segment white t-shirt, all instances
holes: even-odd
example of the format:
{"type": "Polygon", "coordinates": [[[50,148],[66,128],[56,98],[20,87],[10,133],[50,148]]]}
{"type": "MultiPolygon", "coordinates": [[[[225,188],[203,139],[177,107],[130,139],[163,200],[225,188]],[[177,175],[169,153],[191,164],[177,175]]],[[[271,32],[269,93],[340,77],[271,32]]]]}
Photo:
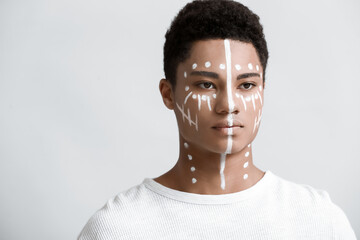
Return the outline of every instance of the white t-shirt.
{"type": "Polygon", "coordinates": [[[183,240],[196,239],[257,239],[292,239],[311,239],[322,240],[337,239],[352,240],[357,238],[344,212],[332,202],[327,192],[323,190],[319,190],[307,185],[294,183],[283,179],[268,170],[262,179],[248,189],[235,193],[216,195],[207,195],[184,192],[165,187],[150,178],[145,178],[142,183],[118,194],[112,198],[99,210],[91,217],[78,237],[79,240],[150,239],[179,239],[183,240]]]}

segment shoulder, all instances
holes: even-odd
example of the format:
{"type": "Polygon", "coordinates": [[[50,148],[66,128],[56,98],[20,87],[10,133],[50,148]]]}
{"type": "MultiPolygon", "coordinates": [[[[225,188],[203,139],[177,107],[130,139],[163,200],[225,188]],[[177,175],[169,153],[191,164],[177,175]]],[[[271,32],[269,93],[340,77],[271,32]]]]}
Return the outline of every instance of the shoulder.
{"type": "Polygon", "coordinates": [[[119,239],[125,236],[128,231],[136,225],[136,217],[144,211],[151,202],[150,192],[143,184],[139,184],[124,191],[109,199],[104,206],[93,214],[84,227],[78,237],[78,240],[88,240],[119,239]]]}
{"type": "Polygon", "coordinates": [[[355,234],[347,217],[343,210],[333,202],[329,194],[326,190],[316,188],[306,184],[301,184],[286,180],[277,176],[275,178],[274,190],[276,195],[281,203],[286,206],[297,214],[297,216],[311,216],[314,220],[318,220],[327,225],[332,229],[334,237],[337,239],[356,239],[355,234]]]}

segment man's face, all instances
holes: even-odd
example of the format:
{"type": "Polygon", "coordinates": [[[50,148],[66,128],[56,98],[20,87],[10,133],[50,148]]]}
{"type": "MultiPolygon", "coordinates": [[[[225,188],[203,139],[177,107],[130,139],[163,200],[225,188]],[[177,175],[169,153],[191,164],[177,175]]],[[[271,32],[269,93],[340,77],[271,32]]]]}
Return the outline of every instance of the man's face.
{"type": "Polygon", "coordinates": [[[175,111],[180,133],[187,143],[212,152],[221,153],[234,153],[241,150],[253,141],[257,133],[261,118],[264,100],[263,93],[262,67],[253,45],[235,40],[214,40],[198,41],[193,44],[190,57],[185,62],[178,64],[176,88],[174,92],[175,106],[175,111]]]}

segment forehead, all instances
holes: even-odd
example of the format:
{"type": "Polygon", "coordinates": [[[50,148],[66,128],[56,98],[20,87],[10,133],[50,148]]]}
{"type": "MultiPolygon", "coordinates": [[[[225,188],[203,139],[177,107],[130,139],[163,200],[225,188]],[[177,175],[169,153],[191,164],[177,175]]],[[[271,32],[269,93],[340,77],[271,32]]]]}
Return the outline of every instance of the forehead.
{"type": "MultiPolygon", "coordinates": [[[[206,61],[213,61],[217,63],[225,62],[225,48],[223,39],[216,39],[212,40],[203,40],[194,42],[191,49],[190,56],[184,63],[189,65],[189,62],[206,61]]],[[[232,61],[240,64],[249,62],[258,63],[260,62],[255,49],[251,43],[247,43],[236,40],[229,40],[230,44],[231,57],[232,61]]]]}

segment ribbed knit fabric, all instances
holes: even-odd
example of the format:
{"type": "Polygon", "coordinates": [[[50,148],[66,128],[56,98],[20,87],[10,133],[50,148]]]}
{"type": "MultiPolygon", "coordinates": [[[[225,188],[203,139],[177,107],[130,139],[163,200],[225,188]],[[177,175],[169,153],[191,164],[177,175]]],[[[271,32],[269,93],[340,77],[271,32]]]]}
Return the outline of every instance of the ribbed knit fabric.
{"type": "Polygon", "coordinates": [[[327,192],[323,190],[319,190],[307,185],[294,183],[283,179],[268,170],[262,179],[253,186],[240,192],[220,195],[204,195],[184,192],[168,188],[149,178],[145,178],[142,183],[116,195],[91,217],[79,235],[77,240],[104,240],[127,239],[177,239],[186,240],[193,239],[254,239],[258,240],[265,239],[306,239],[327,240],[331,239],[352,240],[357,238],[344,212],[332,202],[327,192]]]}

